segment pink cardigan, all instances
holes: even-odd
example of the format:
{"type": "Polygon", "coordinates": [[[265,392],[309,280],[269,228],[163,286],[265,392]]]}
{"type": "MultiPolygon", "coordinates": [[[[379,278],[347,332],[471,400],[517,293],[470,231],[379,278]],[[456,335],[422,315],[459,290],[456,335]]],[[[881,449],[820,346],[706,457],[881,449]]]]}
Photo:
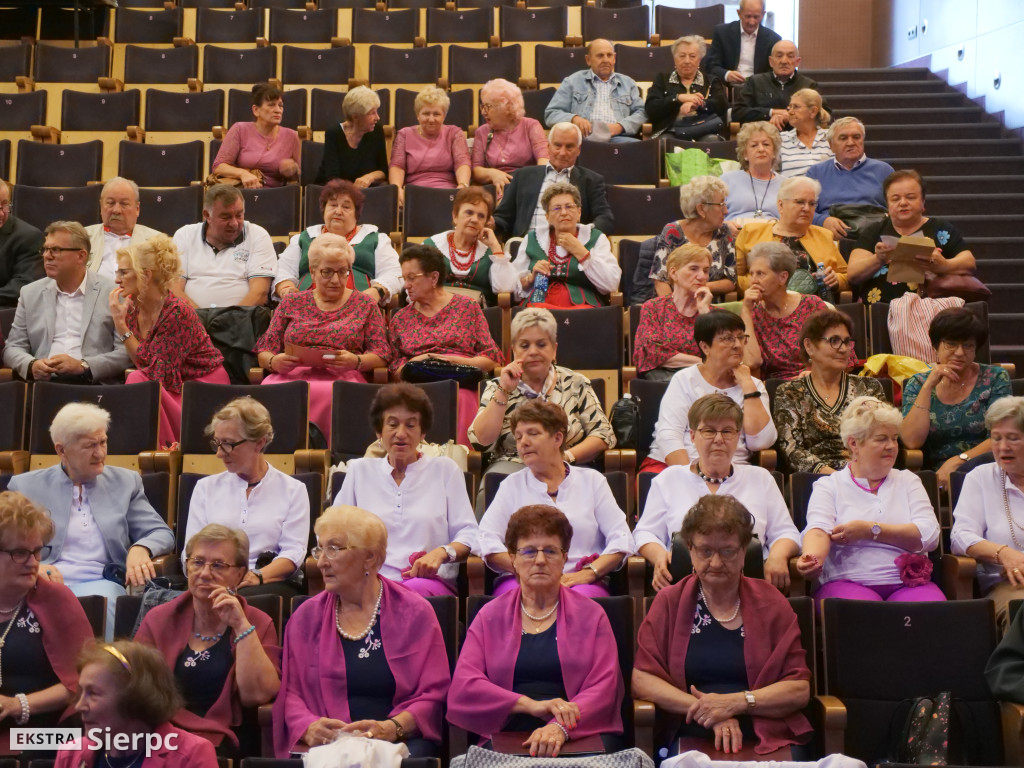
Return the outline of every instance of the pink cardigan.
{"type": "MultiPolygon", "coordinates": [[[[522,627],[520,608],[521,592],[518,588],[493,600],[483,607],[471,625],[459,656],[448,699],[448,720],[455,725],[486,737],[501,731],[520,695],[512,690],[514,671],[521,643],[522,627]]],[[[580,718],[571,738],[577,738],[604,733],[622,733],[621,710],[624,688],[618,661],[616,642],[604,610],[594,601],[561,587],[556,624],[557,644],[565,689],[569,699],[580,707],[580,718]]]]}
{"type": "MultiPolygon", "coordinates": [[[[214,747],[208,740],[179,729],[166,723],[156,728],[154,732],[162,736],[161,747],[144,759],[142,764],[147,768],[219,768],[214,747]],[[176,736],[168,750],[165,739],[168,735],[176,736]]],[[[79,750],[58,751],[54,768],[90,768],[95,764],[96,758],[100,751],[88,748],[90,741],[87,736],[78,744],[79,750]]]]}
{"type": "MultiPolygon", "coordinates": [[[[311,724],[322,716],[350,722],[347,694],[345,659],[335,621],[336,595],[325,591],[303,603],[290,618],[286,629],[282,684],[273,709],[274,749],[276,758],[287,758],[311,724]]],[[[433,608],[423,597],[388,579],[381,579],[383,590],[378,624],[385,654],[397,685],[391,715],[407,711],[414,717],[422,738],[440,743],[443,704],[450,684],[449,666],[443,639],[433,608]]]]}
{"type": "MultiPolygon", "coordinates": [[[[784,680],[810,680],[810,675],[801,641],[797,617],[784,596],[771,583],[741,576],[740,589],[745,629],[744,652],[749,690],[754,690],[784,680]]],[[[659,592],[640,628],[634,668],[663,679],[681,690],[688,691],[685,675],[685,662],[693,624],[699,579],[691,574],[679,582],[659,592]]],[[[787,745],[803,742],[813,729],[807,719],[798,711],[781,718],[751,717],[758,740],[755,750],[758,754],[767,754],[787,745]]],[[[678,726],[677,719],[669,725],[673,733],[678,726]]]]}
{"type": "MultiPolygon", "coordinates": [[[[170,602],[156,607],[147,613],[134,639],[155,646],[164,656],[172,670],[180,654],[187,644],[191,633],[194,613],[192,594],[187,591],[170,602]]],[[[202,736],[218,747],[226,736],[237,747],[238,738],[232,729],[242,723],[242,710],[236,678],[236,670],[233,664],[220,695],[203,718],[183,708],[171,719],[174,725],[202,736]]],[[[281,653],[272,619],[266,613],[247,604],[244,598],[239,597],[247,618],[256,628],[256,634],[279,674],[281,670],[281,653]]],[[[233,643],[231,649],[233,655],[236,649],[233,643]]]]}

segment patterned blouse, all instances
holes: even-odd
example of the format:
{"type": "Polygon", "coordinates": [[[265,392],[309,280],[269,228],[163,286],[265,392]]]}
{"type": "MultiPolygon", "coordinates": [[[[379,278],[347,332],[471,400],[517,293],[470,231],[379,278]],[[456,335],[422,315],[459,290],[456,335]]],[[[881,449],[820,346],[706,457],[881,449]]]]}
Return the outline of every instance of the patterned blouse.
{"type": "Polygon", "coordinates": [[[388,331],[392,358],[389,369],[396,373],[410,358],[429,353],[470,357],[484,356],[501,365],[505,360],[491,337],[487,323],[478,303],[465,296],[452,294],[451,301],[432,317],[425,317],[411,304],[399,310],[392,318],[388,331]]]}
{"type": "MultiPolygon", "coordinates": [[[[564,448],[570,448],[590,436],[600,437],[611,449],[615,444],[615,436],[610,423],[588,379],[584,376],[570,369],[555,365],[554,369],[556,374],[555,385],[548,398],[549,402],[559,405],[564,409],[568,418],[568,432],[564,444],[564,448]]],[[[517,387],[508,398],[501,431],[497,440],[490,447],[480,444],[471,426],[468,433],[469,440],[475,448],[488,452],[488,461],[503,460],[520,461],[510,423],[512,413],[518,405],[527,399],[522,390],[517,387]]],[[[480,404],[481,413],[498,390],[499,382],[496,378],[487,382],[480,404]]]]}
{"type": "MultiPolygon", "coordinates": [[[[925,469],[937,469],[949,458],[976,446],[989,436],[985,424],[985,414],[989,406],[997,400],[1012,394],[1008,373],[1004,368],[995,365],[979,364],[980,369],[976,383],[966,399],[951,406],[941,402],[933,390],[929,407],[929,434],[923,447],[925,469]]],[[[904,382],[902,404],[905,417],[916,402],[922,386],[930,373],[930,369],[911,377],[904,382]]]]}
{"type": "Polygon", "coordinates": [[[640,319],[634,342],[633,363],[640,374],[661,366],[673,356],[680,353],[700,356],[700,350],[694,338],[694,326],[697,315],[688,317],[679,312],[673,301],[673,297],[670,295],[649,300],[641,306],[640,319]]]}
{"type": "Polygon", "coordinates": [[[163,307],[147,338],[142,339],[139,331],[138,310],[134,302],[128,309],[126,315],[127,327],[139,341],[135,362],[137,369],[151,380],[159,381],[166,391],[177,395],[181,393],[183,382],[203,377],[213,372],[223,364],[223,356],[215,347],[195,310],[182,300],[170,293],[165,298],[163,307]]]}
{"type": "MultiPolygon", "coordinates": [[[[727,226],[723,224],[714,234],[707,246],[712,258],[708,282],[726,279],[736,282],[736,262],[735,239],[727,226]]],[[[655,254],[649,277],[654,280],[669,283],[669,278],[666,265],[668,256],[677,248],[688,242],[678,220],[666,225],[655,242],[655,254]]]]}
{"type": "Polygon", "coordinates": [[[764,381],[771,378],[793,379],[805,368],[799,353],[799,340],[802,328],[808,317],[815,312],[827,308],[824,302],[815,295],[803,295],[796,309],[789,316],[782,318],[775,318],[768,315],[761,303],[755,305],[752,312],[754,328],[762,359],[760,380],[764,381]]]}
{"type": "Polygon", "coordinates": [[[282,352],[286,343],[308,347],[318,347],[349,351],[356,354],[374,353],[387,362],[391,355],[383,317],[375,302],[365,294],[353,290],[343,305],[336,310],[324,311],[317,306],[313,290],[289,292],[274,313],[269,327],[257,342],[254,353],[269,352],[276,354],[282,352]]]}
{"type": "Polygon", "coordinates": [[[789,472],[821,472],[825,466],[839,471],[846,465],[850,458],[840,438],[840,416],[854,398],[866,395],[884,399],[883,387],[877,380],[869,377],[850,376],[843,372],[841,377],[838,397],[834,405],[828,405],[815,390],[810,376],[782,383],[775,392],[772,417],[779,433],[778,448],[789,472]]]}

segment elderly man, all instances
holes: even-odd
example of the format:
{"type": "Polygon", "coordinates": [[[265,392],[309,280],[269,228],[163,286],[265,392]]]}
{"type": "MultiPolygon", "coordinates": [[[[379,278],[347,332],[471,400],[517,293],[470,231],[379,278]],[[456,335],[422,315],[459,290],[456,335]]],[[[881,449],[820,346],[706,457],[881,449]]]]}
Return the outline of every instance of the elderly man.
{"type": "Polygon", "coordinates": [[[755,75],[747,79],[740,91],[732,116],[733,120],[743,123],[758,121],[770,121],[780,132],[788,127],[788,104],[793,93],[805,88],[817,89],[817,82],[797,72],[801,59],[797,48],[793,42],[783,39],[773,46],[769,61],[772,71],[755,75]]]}
{"type": "Polygon", "coordinates": [[[580,127],[568,121],[553,125],[549,133],[549,164],[527,166],[515,172],[494,214],[495,229],[504,239],[511,236],[524,237],[539,226],[549,226],[540,202],[541,193],[558,180],[570,183],[579,188],[582,201],[581,223],[592,223],[601,231],[607,233],[613,231],[614,218],[607,198],[603,177],[599,174],[576,165],[583,137],[580,127]]]}
{"type": "Polygon", "coordinates": [[[237,187],[221,184],[209,187],[204,197],[203,222],[182,226],[173,237],[181,257],[182,275],[171,287],[172,292],[196,308],[239,306],[263,306],[267,301],[270,287],[276,272],[277,258],[270,236],[265,229],[244,219],[244,199],[237,187]]]}
{"type": "Polygon", "coordinates": [[[894,170],[887,162],[867,158],[864,148],[865,130],[863,123],[853,117],[845,117],[837,120],[828,128],[827,139],[835,157],[821,162],[808,169],[807,176],[818,181],[822,187],[813,224],[825,227],[833,232],[835,239],[848,236],[856,237],[858,233],[851,233],[850,221],[831,214],[833,205],[869,205],[879,208],[879,221],[884,215],[886,204],[883,191],[883,182],[894,170]]]}
{"type": "Polygon", "coordinates": [[[89,239],[84,228],[78,222],[58,221],[47,226],[42,252],[45,277],[22,288],[11,331],[4,350],[4,363],[25,379],[60,381],[70,383],[89,383],[121,379],[131,362],[122,342],[118,341],[109,308],[109,296],[115,284],[111,279],[88,271],[89,239]]]}
{"type": "Polygon", "coordinates": [[[10,191],[4,181],[0,179],[0,307],[13,307],[17,305],[19,294],[23,286],[43,277],[43,265],[39,252],[44,240],[42,232],[18,218],[11,215],[10,191]]]}
{"type": "Polygon", "coordinates": [[[589,44],[585,59],[589,69],[576,72],[563,80],[545,111],[545,122],[550,126],[563,122],[571,122],[579,128],[584,138],[597,138],[601,135],[597,125],[606,125],[611,138],[601,137],[612,142],[635,141],[645,121],[644,103],[634,79],[615,71],[616,57],[613,44],[606,39],[595,39],[589,44]]]}
{"type": "Polygon", "coordinates": [[[761,25],[765,12],[764,0],[741,0],[737,13],[739,20],[714,27],[711,44],[700,68],[706,73],[717,77],[728,83],[741,84],[752,75],[770,71],[769,55],[773,45],[781,39],[777,33],[761,25]]]}
{"type": "Polygon", "coordinates": [[[116,251],[130,245],[142,242],[159,233],[158,231],[137,223],[140,211],[139,190],[136,183],[122,177],[115,177],[106,182],[101,193],[101,224],[95,224],[85,228],[91,240],[91,250],[94,255],[89,269],[114,280],[116,269],[116,251]]]}

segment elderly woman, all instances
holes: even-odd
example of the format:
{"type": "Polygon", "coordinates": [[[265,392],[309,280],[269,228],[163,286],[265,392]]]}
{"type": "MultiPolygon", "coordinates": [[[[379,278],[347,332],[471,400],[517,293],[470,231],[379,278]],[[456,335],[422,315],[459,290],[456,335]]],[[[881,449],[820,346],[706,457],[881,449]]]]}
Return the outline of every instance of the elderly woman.
{"type": "Polygon", "coordinates": [[[742,170],[724,172],[720,178],[729,190],[727,219],[736,230],[747,223],[779,218],[777,200],[781,177],[775,170],[778,166],[781,140],[778,130],[770,123],[763,120],[744,124],[737,135],[737,156],[742,170]]]}
{"type": "Polygon", "coordinates": [[[390,183],[398,187],[400,205],[404,199],[404,186],[408,184],[420,186],[449,188],[457,186],[461,188],[468,186],[471,180],[471,161],[464,131],[457,126],[443,124],[451,102],[445,91],[435,86],[427,86],[417,93],[414,104],[418,125],[406,127],[398,131],[392,147],[392,156],[388,174],[390,183]]]}
{"type": "Polygon", "coordinates": [[[263,405],[251,397],[241,397],[230,401],[216,412],[206,430],[212,449],[224,463],[226,471],[200,479],[196,484],[190,503],[185,539],[189,540],[209,524],[218,523],[232,529],[240,529],[247,535],[250,545],[246,571],[239,584],[243,594],[281,594],[286,600],[301,592],[293,579],[304,560],[309,535],[310,507],[306,488],[301,482],[270,465],[263,454],[274,435],[269,413],[263,405]]]}
{"type": "MultiPolygon", "coordinates": [[[[522,404],[512,413],[511,424],[520,458],[528,470],[511,475],[501,484],[495,497],[480,522],[481,553],[493,570],[507,574],[516,573],[515,565],[503,543],[513,512],[529,504],[552,504],[566,514],[573,526],[575,537],[563,566],[562,585],[579,590],[585,596],[608,596],[604,580],[609,573],[618,569],[634,548],[624,512],[617,505],[604,476],[595,470],[571,465],[564,459],[563,448],[568,426],[566,413],[554,403],[533,399],[522,404]]],[[[515,580],[507,575],[496,584],[494,594],[499,595],[515,588],[515,580]]]]}
{"type": "Polygon", "coordinates": [[[977,561],[977,578],[982,595],[995,601],[997,621],[1003,630],[1008,626],[1008,602],[1024,597],[1024,535],[1019,534],[1024,516],[1024,421],[1024,397],[1005,397],[989,405],[985,418],[995,462],[982,464],[967,473],[953,513],[951,544],[953,554],[969,556],[977,561]]]}
{"type": "Polygon", "coordinates": [[[501,78],[488,81],[482,86],[479,93],[480,110],[485,122],[479,126],[474,135],[472,162],[472,177],[474,182],[481,185],[493,185],[499,200],[514,171],[522,167],[534,164],[548,164],[548,142],[541,124],[534,118],[526,117],[523,95],[519,87],[507,80],[501,78]]]}
{"type": "Polygon", "coordinates": [[[710,270],[711,256],[707,249],[694,243],[687,243],[673,250],[666,262],[667,271],[673,286],[672,294],[647,301],[641,307],[639,324],[636,332],[633,353],[633,362],[640,376],[648,379],[669,380],[680,368],[701,363],[700,351],[694,338],[693,327],[697,316],[711,310],[712,293],[707,285],[710,270]]]}
{"type": "Polygon", "coordinates": [[[422,455],[417,449],[432,424],[432,404],[421,388],[403,383],[384,386],[378,391],[371,406],[370,417],[380,444],[387,454],[383,457],[355,459],[349,462],[344,483],[335,500],[336,505],[357,506],[376,514],[388,529],[389,548],[381,570],[382,575],[425,596],[455,594],[456,564],[465,560],[478,544],[478,530],[461,469],[448,457],[422,455]]]}
{"type": "Polygon", "coordinates": [[[236,591],[248,569],[249,543],[245,532],[216,524],[206,526],[188,540],[185,549],[185,568],[188,579],[188,590],[172,601],[150,609],[133,639],[158,647],[173,674],[185,702],[172,719],[174,724],[194,734],[202,735],[217,746],[227,743],[237,747],[238,739],[234,730],[242,723],[242,707],[256,707],[273,701],[280,684],[280,650],[273,621],[267,614],[249,605],[236,591]]]}
{"type": "Polygon", "coordinates": [[[365,86],[358,86],[349,90],[342,104],[344,121],[328,129],[325,136],[324,155],[314,183],[322,185],[333,179],[344,179],[354,183],[357,188],[364,188],[385,180],[387,172],[387,148],[378,110],[381,104],[377,93],[365,86]]]}
{"type": "Polygon", "coordinates": [[[514,292],[518,286],[516,270],[493,231],[488,225],[494,211],[494,197],[481,186],[470,186],[459,190],[454,197],[452,212],[453,228],[430,237],[423,243],[438,249],[445,257],[448,290],[477,298],[483,296],[489,306],[496,304],[496,294],[503,292],[514,292]]]}
{"type": "Polygon", "coordinates": [[[223,356],[214,345],[196,312],[188,303],[171,292],[169,286],[181,275],[181,263],[175,243],[167,235],[157,234],[153,238],[117,251],[116,287],[109,294],[109,306],[118,339],[123,342],[135,368],[126,378],[126,383],[158,380],[161,385],[161,399],[159,441],[164,445],[179,442],[181,429],[181,394],[184,381],[193,380],[229,385],[230,380],[223,366],[223,356]]]}
{"type": "Polygon", "coordinates": [[[883,399],[883,389],[876,378],[847,375],[854,343],[852,323],[848,316],[838,311],[825,309],[812,314],[803,325],[799,341],[800,354],[809,371],[808,375],[780,384],[776,391],[773,406],[773,418],[779,433],[779,451],[787,471],[831,474],[842,469],[850,459],[840,437],[840,416],[851,402],[858,397],[867,396],[883,399]]]}
{"type": "Polygon", "coordinates": [[[936,470],[941,488],[948,483],[948,475],[969,459],[992,450],[983,415],[995,401],[1012,394],[1008,372],[1000,366],[976,363],[976,350],[987,342],[988,328],[971,310],[962,307],[943,310],[934,317],[929,327],[929,337],[938,359],[929,370],[910,377],[903,384],[903,421],[900,428],[900,437],[906,448],[924,448],[924,467],[936,470]]]}
{"type": "Polygon", "coordinates": [[[518,586],[484,606],[470,625],[459,657],[448,698],[448,720],[485,738],[502,731],[526,731],[531,734],[523,744],[534,757],[557,757],[565,742],[599,734],[610,752],[619,747],[616,736],[622,732],[620,708],[624,690],[614,636],[603,608],[564,585],[562,575],[575,531],[563,511],[544,503],[523,506],[510,517],[504,538],[505,551],[515,571],[518,586]]]}
{"type": "Polygon", "coordinates": [[[739,500],[751,511],[755,534],[763,546],[765,579],[781,589],[789,585],[789,559],[799,553],[800,538],[785,501],[771,473],[760,467],[732,463],[745,420],[742,408],[726,395],[717,393],[702,396],[695,401],[688,412],[691,439],[699,457],[688,466],[676,465],[668,468],[654,479],[641,517],[634,530],[634,539],[639,553],[652,565],[654,572],[653,587],[659,590],[671,584],[670,565],[673,534],[680,529],[685,511],[708,494],[728,494],[739,500]]]}
{"type": "Polygon", "coordinates": [[[374,369],[386,366],[390,353],[383,316],[374,300],[365,294],[347,286],[356,256],[353,248],[344,237],[326,232],[315,239],[309,249],[309,271],[317,279],[311,289],[288,293],[272,316],[270,326],[257,343],[255,350],[260,366],[271,372],[261,383],[272,384],[301,380],[309,382],[309,404],[310,418],[330,441],[332,392],[333,382],[338,380],[366,382],[374,369]],[[302,354],[314,354],[314,359],[302,358],[302,354]]]}
{"type": "Polygon", "coordinates": [[[61,407],[50,425],[50,435],[60,462],[50,467],[12,476],[7,487],[22,494],[50,512],[55,528],[48,554],[43,557],[42,579],[67,585],[75,595],[103,595],[107,600],[107,638],[113,638],[114,608],[117,597],[126,594],[123,584],[140,587],[157,574],[151,558],[168,553],[174,548],[174,534],[146,498],[139,472],[106,465],[107,435],[110,428],[110,413],[93,404],[76,402],[61,407]]]}
{"type": "MultiPolygon", "coordinates": [[[[762,379],[777,378],[792,379],[800,375],[804,365],[800,353],[799,338],[802,327],[810,315],[827,307],[818,295],[806,295],[787,289],[787,284],[798,268],[797,258],[786,244],[775,242],[763,242],[753,246],[748,263],[748,271],[751,283],[744,293],[741,314],[747,334],[745,361],[751,368],[758,368],[762,379]]],[[[851,358],[856,358],[852,348],[849,352],[851,358]]]]}
{"type": "Polygon", "coordinates": [[[365,201],[364,193],[351,182],[339,179],[329,181],[321,192],[319,200],[324,222],[322,225],[312,225],[292,238],[279,260],[272,293],[281,300],[290,292],[310,289],[315,281],[309,265],[309,250],[313,241],[322,234],[332,234],[344,237],[351,245],[355,253],[354,261],[345,282],[346,287],[366,294],[376,302],[385,305],[401,288],[401,272],[397,254],[388,235],[380,232],[375,225],[358,223],[365,201]]]}
{"type": "MultiPolygon", "coordinates": [[[[812,726],[801,713],[810,696],[810,677],[796,616],[785,597],[769,583],[742,576],[744,554],[753,534],[754,519],[740,501],[731,495],[720,493],[700,497],[684,516],[681,532],[694,566],[694,573],[657,593],[640,629],[632,679],[633,698],[650,700],[667,714],[661,733],[656,734],[657,742],[675,753],[678,739],[684,739],[683,749],[698,749],[720,757],[752,744],[758,755],[767,755],[810,740],[812,726]]],[[[782,753],[767,759],[788,759],[782,753]]]]}
{"type": "Polygon", "coordinates": [[[698,176],[679,188],[681,210],[683,218],[665,226],[655,243],[655,256],[648,277],[655,281],[655,289],[659,296],[666,296],[674,292],[666,264],[669,255],[683,244],[690,243],[706,248],[712,256],[707,286],[713,295],[721,296],[736,289],[735,249],[733,232],[724,222],[728,212],[726,201],[729,191],[725,184],[716,176],[698,176]]]}
{"type": "MultiPolygon", "coordinates": [[[[707,118],[715,114],[722,120],[721,128],[727,132],[726,112],[729,106],[724,85],[720,79],[701,70],[700,64],[706,54],[707,46],[701,35],[689,35],[677,39],[670,45],[675,69],[670,74],[658,73],[647,93],[644,109],[653,125],[654,137],[671,130],[676,126],[685,127],[696,119],[707,118]]],[[[698,138],[704,141],[716,141],[722,138],[717,131],[710,131],[698,138]]]]}
{"type": "Polygon", "coordinates": [[[788,119],[791,129],[780,133],[781,141],[780,164],[782,177],[801,176],[812,166],[835,155],[828,143],[826,129],[831,119],[830,113],[823,108],[821,95],[815,90],[808,87],[797,91],[791,97],[787,109],[788,119]]]}
{"type": "MultiPolygon", "coordinates": [[[[428,359],[438,359],[465,366],[473,366],[487,373],[504,360],[490,333],[489,328],[478,303],[463,295],[453,293],[445,289],[447,270],[443,255],[434,247],[421,245],[407,248],[400,257],[403,278],[409,304],[394,314],[389,326],[389,339],[392,349],[391,370],[404,379],[409,379],[409,372],[402,373],[408,363],[428,359]]],[[[460,388],[458,408],[458,437],[460,443],[467,444],[466,431],[477,410],[476,389],[460,388]]]]}
{"type": "Polygon", "coordinates": [[[640,471],[657,473],[672,465],[689,465],[700,458],[693,439],[688,414],[692,405],[703,395],[721,392],[738,404],[743,411],[742,427],[732,458],[734,464],[747,464],[751,451],[770,448],[778,436],[769,412],[769,398],[762,382],[751,376],[750,368],[742,361],[747,340],[743,321],[730,311],[714,311],[698,316],[694,324],[694,337],[703,359],[702,363],[684,369],[672,378],[662,400],[649,454],[640,467],[640,471]]]}
{"type": "Polygon", "coordinates": [[[740,289],[745,291],[750,285],[749,260],[752,248],[759,243],[770,242],[782,243],[789,248],[796,257],[801,279],[796,280],[790,275],[790,287],[802,293],[816,293],[824,300],[835,303],[838,292],[850,289],[846,263],[828,230],[812,224],[814,209],[821,188],[818,182],[806,176],[785,178],[779,186],[777,203],[780,216],[778,221],[750,222],[743,227],[736,239],[736,267],[740,289]],[[823,265],[822,284],[810,276],[817,272],[819,264],[823,265]]]}
{"type": "Polygon", "coordinates": [[[181,700],[171,670],[158,650],[141,643],[123,640],[110,645],[96,644],[83,649],[78,660],[78,685],[81,691],[74,708],[81,718],[86,738],[59,752],[54,768],[108,768],[113,765],[136,766],[161,766],[165,768],[217,768],[218,764],[214,748],[207,739],[171,725],[170,720],[180,708],[181,700]],[[105,749],[96,747],[98,742],[110,745],[105,749]],[[96,733],[98,740],[89,735],[96,733]]]}
{"type": "Polygon", "coordinates": [[[333,506],[316,519],[317,545],[313,552],[325,583],[325,590],[302,604],[290,617],[286,630],[281,691],[274,704],[274,751],[277,758],[287,758],[298,745],[319,746],[330,742],[341,731],[394,742],[405,741],[413,757],[435,755],[442,736],[442,712],[450,681],[448,661],[442,635],[432,608],[423,598],[378,575],[388,553],[388,529],[380,519],[361,508],[333,506]]]}
{"type": "Polygon", "coordinates": [[[54,727],[71,711],[69,705],[78,688],[75,661],[79,648],[92,637],[92,630],[80,603],[66,587],[38,577],[40,562],[48,557],[55,526],[46,510],[19,493],[2,491],[0,498],[0,633],[4,644],[0,645],[0,668],[7,674],[0,675],[0,755],[13,754],[8,738],[10,727],[45,728],[54,727]]]}
{"type": "Polygon", "coordinates": [[[928,275],[971,275],[976,267],[975,258],[957,229],[946,220],[925,216],[926,189],[922,177],[915,170],[898,170],[889,175],[883,183],[883,192],[889,215],[879,223],[865,229],[850,256],[849,279],[855,286],[859,298],[868,303],[893,301],[912,289],[908,283],[893,283],[888,280],[888,266],[895,243],[902,236],[928,237],[937,245],[929,255],[916,257],[919,265],[928,275]]]}
{"type": "Polygon", "coordinates": [[[807,512],[807,525],[803,534],[803,553],[797,562],[797,570],[807,579],[817,576],[819,584],[814,596],[817,601],[832,597],[879,601],[936,601],[946,599],[937,585],[928,580],[927,554],[938,545],[940,531],[937,517],[920,479],[909,470],[894,470],[901,418],[898,409],[870,396],[855,398],[843,413],[840,426],[841,437],[852,458],[845,468],[815,482],[807,512]]]}
{"type": "Polygon", "coordinates": [[[557,405],[565,412],[567,427],[563,442],[563,458],[570,464],[590,462],[615,445],[614,432],[588,378],[567,368],[555,365],[557,350],[557,323],[549,310],[531,307],[516,314],[511,325],[512,361],[502,369],[501,376],[488,382],[481,397],[479,410],[468,432],[471,445],[487,454],[489,462],[488,472],[497,471],[505,474],[522,469],[512,425],[512,417],[519,405],[536,398],[557,405]]]}
{"type": "Polygon", "coordinates": [[[559,309],[603,306],[608,304],[608,293],[618,290],[621,270],[607,237],[592,224],[580,224],[581,210],[581,196],[576,186],[565,182],[555,182],[546,188],[540,197],[541,207],[545,212],[549,227],[531,231],[515,262],[519,275],[518,295],[526,306],[540,306],[559,309]],[[545,279],[538,286],[536,276],[541,273],[545,279]]]}
{"type": "Polygon", "coordinates": [[[298,179],[300,171],[300,140],[296,130],[281,126],[283,114],[283,92],[276,86],[269,83],[260,83],[252,87],[252,112],[255,118],[254,122],[236,122],[230,127],[212,164],[213,174],[238,180],[244,188],[277,187],[298,179]]]}

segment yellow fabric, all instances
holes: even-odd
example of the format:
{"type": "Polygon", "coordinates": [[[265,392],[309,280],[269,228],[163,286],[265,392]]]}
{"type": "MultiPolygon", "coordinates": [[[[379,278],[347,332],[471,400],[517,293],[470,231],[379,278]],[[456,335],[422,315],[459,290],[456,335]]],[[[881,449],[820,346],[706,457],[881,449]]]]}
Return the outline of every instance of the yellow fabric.
{"type": "MultiPolygon", "coordinates": [[[[811,225],[807,234],[800,240],[814,264],[821,262],[830,267],[837,273],[839,284],[835,290],[836,292],[850,290],[850,285],[847,275],[847,265],[839,251],[831,232],[823,227],[811,225]]],[[[766,221],[746,223],[740,230],[735,243],[737,281],[741,294],[750,286],[750,279],[747,273],[747,259],[753,246],[761,242],[782,241],[773,235],[773,229],[777,222],[770,220],[766,221]]]]}
{"type": "Polygon", "coordinates": [[[860,375],[867,376],[881,377],[882,372],[888,369],[888,377],[901,386],[905,380],[911,376],[929,369],[929,365],[922,361],[909,357],[887,354],[878,354],[870,357],[866,360],[860,375]]]}

